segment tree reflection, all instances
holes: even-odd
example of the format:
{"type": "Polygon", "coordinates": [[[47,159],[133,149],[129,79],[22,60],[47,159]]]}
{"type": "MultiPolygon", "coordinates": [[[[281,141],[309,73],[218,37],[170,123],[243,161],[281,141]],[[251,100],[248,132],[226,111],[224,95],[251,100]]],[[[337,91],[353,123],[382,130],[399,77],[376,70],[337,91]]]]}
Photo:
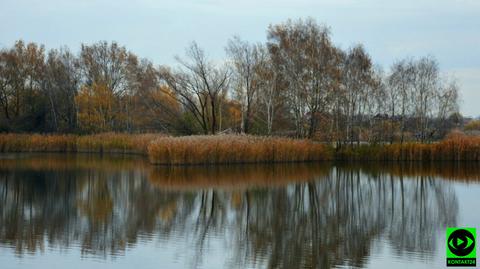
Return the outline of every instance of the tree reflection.
{"type": "MultiPolygon", "coordinates": [[[[0,244],[13,248],[18,255],[42,251],[47,247],[70,248],[74,245],[80,245],[82,254],[104,257],[121,254],[140,240],[158,238],[166,244],[174,244],[178,238],[188,238],[196,254],[192,261],[192,266],[201,265],[209,250],[209,241],[224,238],[225,249],[230,251],[231,259],[225,262],[234,267],[301,268],[327,268],[337,265],[364,266],[372,251],[375,240],[387,240],[398,257],[413,252],[426,260],[435,249],[436,234],[447,226],[455,226],[457,218],[458,204],[452,182],[438,179],[438,174],[428,173],[432,168],[410,166],[406,167],[289,165],[271,166],[241,166],[220,168],[192,167],[151,167],[138,160],[112,160],[108,158],[74,157],[61,159],[32,156],[12,162],[0,160],[0,244]]],[[[473,180],[471,176],[463,169],[463,180],[473,180]]]]}

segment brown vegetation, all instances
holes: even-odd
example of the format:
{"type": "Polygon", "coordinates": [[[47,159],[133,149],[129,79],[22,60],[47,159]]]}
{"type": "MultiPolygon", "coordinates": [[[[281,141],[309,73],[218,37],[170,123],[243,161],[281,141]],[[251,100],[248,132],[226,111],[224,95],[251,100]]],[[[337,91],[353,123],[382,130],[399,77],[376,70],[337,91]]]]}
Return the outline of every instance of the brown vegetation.
{"type": "Polygon", "coordinates": [[[69,171],[90,170],[94,169],[100,171],[116,171],[138,169],[144,169],[151,168],[151,165],[141,155],[125,155],[119,154],[108,156],[102,156],[94,153],[90,154],[50,153],[4,153],[0,158],[0,171],[9,171],[17,169],[25,169],[38,172],[41,171],[60,171],[65,172],[69,171]]]}
{"type": "Polygon", "coordinates": [[[221,164],[254,163],[303,162],[336,160],[341,161],[420,161],[424,162],[439,161],[480,161],[480,137],[461,134],[452,134],[442,141],[428,144],[414,143],[348,145],[344,145],[336,150],[330,146],[309,140],[302,140],[285,138],[242,135],[221,135],[172,137],[159,134],[140,134],[136,135],[126,134],[105,133],[103,134],[82,136],[70,135],[48,135],[4,134],[0,135],[0,152],[78,152],[101,153],[129,153],[147,155],[152,164],[172,165],[187,164],[221,164]]]}
{"type": "Polygon", "coordinates": [[[468,136],[461,134],[453,134],[441,141],[429,144],[415,143],[411,143],[384,145],[365,145],[344,147],[337,152],[335,156],[337,160],[362,161],[451,161],[480,161],[480,137],[476,136],[468,136]]]}
{"type": "Polygon", "coordinates": [[[80,152],[103,153],[130,153],[145,154],[149,143],[154,139],[160,137],[160,134],[148,134],[134,135],[110,133],[84,136],[68,135],[43,135],[35,134],[31,135],[27,134],[0,134],[0,152],[80,152]]]}
{"type": "Polygon", "coordinates": [[[151,163],[156,164],[210,164],[255,163],[290,162],[299,162],[331,160],[328,146],[307,140],[297,140],[293,139],[240,135],[219,135],[217,136],[198,136],[176,137],[162,137],[155,140],[148,146],[148,153],[151,163]]]}

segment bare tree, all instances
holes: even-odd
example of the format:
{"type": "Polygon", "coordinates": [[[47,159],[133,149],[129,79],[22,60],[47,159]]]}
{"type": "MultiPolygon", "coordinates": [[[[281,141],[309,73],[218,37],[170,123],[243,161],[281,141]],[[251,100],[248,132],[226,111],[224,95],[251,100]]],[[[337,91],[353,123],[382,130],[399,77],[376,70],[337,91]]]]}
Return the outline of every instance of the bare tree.
{"type": "Polygon", "coordinates": [[[371,59],[362,46],[357,46],[350,49],[346,56],[343,73],[343,80],[346,90],[346,109],[345,109],[347,117],[346,130],[347,137],[350,143],[360,140],[359,133],[366,107],[368,104],[368,99],[372,97],[370,94],[371,87],[373,83],[373,73],[371,59]]]}
{"type": "Polygon", "coordinates": [[[229,56],[233,71],[233,76],[234,80],[232,84],[236,97],[241,105],[242,111],[242,118],[241,131],[245,133],[249,133],[251,123],[255,113],[257,102],[259,88],[262,80],[260,70],[266,64],[264,64],[267,59],[267,55],[264,51],[261,45],[251,44],[242,40],[238,37],[235,37],[230,40],[226,49],[229,56]]]}
{"type": "Polygon", "coordinates": [[[100,84],[104,84],[116,94],[122,94],[127,88],[126,68],[128,63],[129,53],[125,47],[119,46],[116,42],[110,43],[103,41],[90,45],[82,44],[81,48],[80,59],[85,83],[90,85],[94,83],[100,84]]]}
{"type": "Polygon", "coordinates": [[[452,126],[449,126],[449,122],[448,120],[451,116],[459,113],[459,88],[457,82],[453,80],[442,85],[439,89],[437,98],[438,112],[437,118],[438,126],[434,129],[438,130],[438,137],[444,137],[452,126]]]}
{"type": "Polygon", "coordinates": [[[423,142],[430,138],[433,134],[433,130],[429,130],[429,122],[433,116],[433,109],[435,105],[438,90],[440,85],[439,84],[438,64],[436,60],[430,57],[423,57],[416,63],[413,82],[413,86],[414,92],[413,97],[414,115],[417,121],[417,128],[420,141],[423,142]]]}
{"type": "Polygon", "coordinates": [[[229,71],[224,67],[219,67],[208,61],[202,49],[200,49],[196,43],[193,43],[187,50],[188,61],[177,57],[177,61],[181,64],[181,68],[175,71],[164,67],[160,69],[160,77],[164,82],[178,97],[178,99],[191,114],[204,132],[213,134],[218,131],[218,123],[217,118],[221,109],[220,102],[222,93],[228,89],[229,79],[229,71]]]}
{"type": "Polygon", "coordinates": [[[79,89],[80,81],[80,73],[78,68],[79,64],[77,58],[66,48],[59,50],[53,50],[49,51],[46,63],[45,81],[44,85],[46,94],[48,98],[51,110],[51,115],[53,123],[53,131],[62,132],[74,131],[77,126],[77,110],[75,101],[75,97],[79,89]]]}
{"type": "Polygon", "coordinates": [[[415,70],[414,62],[411,60],[402,60],[394,63],[391,68],[391,73],[388,77],[389,100],[390,108],[390,116],[393,122],[396,120],[397,114],[400,118],[400,126],[401,136],[400,140],[402,144],[405,139],[405,133],[407,129],[407,119],[410,117],[412,108],[412,86],[415,70]]]}
{"type": "Polygon", "coordinates": [[[327,105],[327,96],[338,80],[339,70],[339,59],[336,48],[331,44],[329,31],[327,27],[319,25],[312,19],[294,21],[288,20],[287,23],[270,26],[268,33],[268,46],[276,65],[281,74],[288,82],[288,101],[294,117],[297,135],[304,136],[313,137],[316,131],[316,121],[318,114],[325,112],[327,105]]]}
{"type": "MultiPolygon", "coordinates": [[[[276,109],[282,100],[282,93],[283,95],[282,86],[282,80],[277,69],[269,55],[263,57],[265,60],[258,66],[257,71],[260,81],[258,93],[259,102],[263,108],[263,111],[265,115],[265,120],[267,127],[267,134],[271,135],[273,128],[273,124],[276,114],[276,109]]],[[[261,48],[260,53],[265,54],[267,53],[265,48],[261,48]]]]}
{"type": "Polygon", "coordinates": [[[391,120],[396,120],[396,115],[400,116],[401,136],[400,140],[402,144],[405,139],[405,133],[408,131],[413,132],[419,141],[424,142],[428,140],[432,140],[435,136],[441,137],[446,133],[444,123],[447,118],[458,111],[458,88],[454,81],[450,82],[443,81],[439,71],[438,63],[431,55],[417,60],[413,59],[407,59],[398,61],[392,65],[390,74],[388,78],[390,113],[391,120]]]}

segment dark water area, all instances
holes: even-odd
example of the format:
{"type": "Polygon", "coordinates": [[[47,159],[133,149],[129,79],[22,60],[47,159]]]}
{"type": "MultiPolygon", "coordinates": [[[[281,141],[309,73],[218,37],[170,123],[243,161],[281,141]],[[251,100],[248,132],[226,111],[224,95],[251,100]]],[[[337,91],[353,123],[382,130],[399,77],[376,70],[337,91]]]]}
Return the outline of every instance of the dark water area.
{"type": "Polygon", "coordinates": [[[324,163],[316,164],[165,167],[150,165],[144,158],[131,156],[103,156],[83,154],[2,154],[0,158],[0,268],[340,268],[344,267],[367,268],[445,268],[445,228],[453,226],[480,228],[480,165],[440,163],[436,165],[371,163],[354,165],[324,163]]]}

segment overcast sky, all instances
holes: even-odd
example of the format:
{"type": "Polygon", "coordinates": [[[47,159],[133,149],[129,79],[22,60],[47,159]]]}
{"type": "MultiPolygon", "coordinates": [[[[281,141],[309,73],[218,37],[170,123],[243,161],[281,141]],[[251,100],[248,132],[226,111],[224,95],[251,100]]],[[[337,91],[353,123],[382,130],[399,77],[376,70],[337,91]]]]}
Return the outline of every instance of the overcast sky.
{"type": "Polygon", "coordinates": [[[195,39],[214,60],[224,58],[224,47],[233,34],[254,42],[265,42],[268,24],[283,22],[287,19],[311,17],[331,28],[333,42],[344,49],[358,43],[364,44],[376,64],[383,66],[387,70],[393,61],[406,57],[433,55],[438,59],[442,71],[457,78],[461,88],[462,101],[461,112],[468,116],[480,116],[480,0],[404,0],[395,2],[382,0],[274,0],[223,0],[180,0],[174,1],[147,0],[0,0],[0,47],[10,46],[18,39],[45,44],[48,49],[65,45],[77,52],[81,43],[92,43],[100,40],[117,41],[138,55],[150,59],[156,64],[171,64],[175,55],[182,55],[186,46],[195,39]]]}

